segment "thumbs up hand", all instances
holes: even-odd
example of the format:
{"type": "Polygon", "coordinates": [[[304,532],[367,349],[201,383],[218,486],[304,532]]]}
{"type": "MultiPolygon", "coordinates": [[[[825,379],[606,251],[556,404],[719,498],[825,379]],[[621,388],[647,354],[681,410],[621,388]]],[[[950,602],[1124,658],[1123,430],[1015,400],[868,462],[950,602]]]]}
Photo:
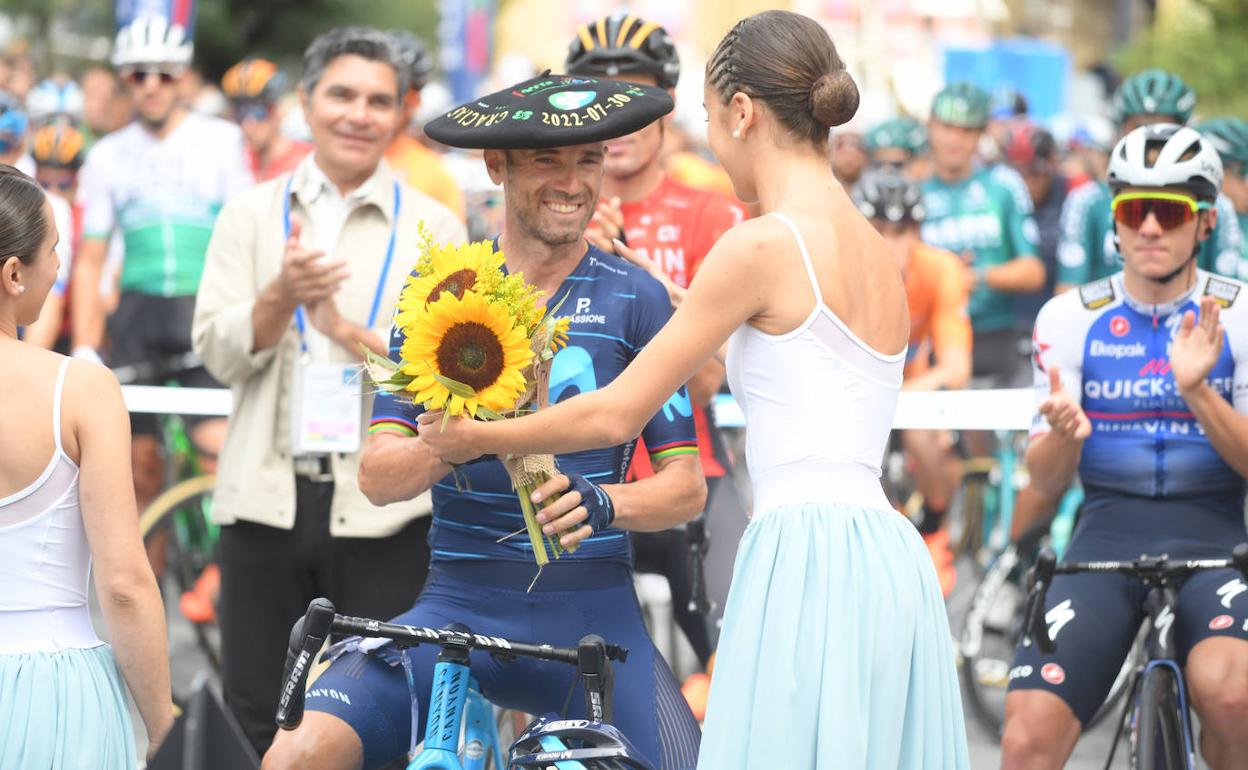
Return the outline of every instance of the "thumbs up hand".
{"type": "Polygon", "coordinates": [[[1060,377],[1060,372],[1058,366],[1051,366],[1048,371],[1050,383],[1050,394],[1041,406],[1039,411],[1048,421],[1054,433],[1066,439],[1081,442],[1091,435],[1091,423],[1082,409],[1078,399],[1064,389],[1060,377]]]}

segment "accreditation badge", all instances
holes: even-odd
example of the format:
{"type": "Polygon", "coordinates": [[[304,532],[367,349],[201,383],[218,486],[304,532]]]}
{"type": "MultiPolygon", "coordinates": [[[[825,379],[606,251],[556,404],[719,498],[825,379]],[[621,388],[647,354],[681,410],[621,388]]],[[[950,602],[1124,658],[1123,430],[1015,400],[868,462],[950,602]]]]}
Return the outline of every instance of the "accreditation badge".
{"type": "Polygon", "coordinates": [[[292,454],[297,455],[329,453],[354,453],[359,451],[362,425],[362,385],[357,366],[334,363],[319,363],[300,361],[295,365],[294,374],[292,436],[292,454]]]}

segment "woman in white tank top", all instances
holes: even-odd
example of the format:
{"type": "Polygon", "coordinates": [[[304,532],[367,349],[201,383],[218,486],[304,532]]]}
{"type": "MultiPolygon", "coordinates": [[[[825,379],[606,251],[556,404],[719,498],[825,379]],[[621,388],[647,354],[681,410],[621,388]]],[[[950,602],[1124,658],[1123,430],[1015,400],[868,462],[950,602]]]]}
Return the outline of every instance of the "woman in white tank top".
{"type": "MultiPolygon", "coordinates": [[[[739,199],[756,203],[765,215],[731,229],[708,254],[677,313],[627,370],[607,386],[517,420],[488,423],[454,420],[441,429],[441,415],[425,413],[419,433],[439,458],[459,463],[484,453],[569,452],[627,442],[727,339],[729,384],[745,412],[754,515],[740,545],[721,636],[698,767],[712,770],[739,768],[887,768],[961,770],[969,764],[946,610],[930,557],[912,524],[888,505],[878,478],[899,389],[909,325],[903,281],[885,244],[834,180],[826,156],[829,127],[849,121],[857,108],[858,92],[822,26],[796,13],[769,11],[742,20],[725,37],[708,63],[705,90],[709,145],[730,176],[739,199]]],[[[550,510],[569,511],[551,523],[570,543],[589,535],[584,506],[560,498],[550,510]]]]}
{"type": "Polygon", "coordinates": [[[0,165],[0,389],[7,408],[0,410],[0,648],[0,768],[30,770],[133,770],[138,764],[122,678],[128,685],[147,727],[151,757],[172,724],[166,629],[161,599],[139,535],[130,468],[128,417],[116,379],[104,367],[74,361],[18,340],[18,328],[34,322],[56,277],[58,234],[47,199],[36,182],[11,167],[0,165]],[[96,590],[113,646],[95,636],[87,603],[88,581],[94,561],[96,590]]]}

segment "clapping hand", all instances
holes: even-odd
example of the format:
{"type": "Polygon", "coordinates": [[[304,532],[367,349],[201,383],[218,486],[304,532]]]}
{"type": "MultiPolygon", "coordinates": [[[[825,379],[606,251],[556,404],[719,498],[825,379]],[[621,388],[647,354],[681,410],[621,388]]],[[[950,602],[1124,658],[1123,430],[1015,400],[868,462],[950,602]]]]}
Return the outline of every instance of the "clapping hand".
{"type": "Polygon", "coordinates": [[[1180,393],[1196,388],[1206,380],[1221,354],[1226,330],[1219,322],[1220,307],[1212,297],[1206,296],[1201,299],[1199,318],[1191,311],[1185,312],[1171,346],[1170,363],[1176,386],[1180,393]]]}
{"type": "Polygon", "coordinates": [[[1091,423],[1075,397],[1064,389],[1060,379],[1060,372],[1058,366],[1051,366],[1048,371],[1050,382],[1050,395],[1042,404],[1039,411],[1048,421],[1053,432],[1063,438],[1082,442],[1091,435],[1091,423]]]}
{"type": "Polygon", "coordinates": [[[454,417],[444,418],[444,413],[440,411],[427,411],[418,416],[418,435],[436,458],[447,464],[462,464],[478,458],[484,453],[473,446],[472,435],[473,428],[481,427],[465,417],[454,417]]]}
{"type": "Polygon", "coordinates": [[[300,243],[303,222],[292,213],[290,220],[290,232],[286,244],[279,279],[284,297],[296,304],[312,305],[320,301],[331,298],[350,275],[345,263],[325,260],[325,251],[308,248],[300,243]]]}

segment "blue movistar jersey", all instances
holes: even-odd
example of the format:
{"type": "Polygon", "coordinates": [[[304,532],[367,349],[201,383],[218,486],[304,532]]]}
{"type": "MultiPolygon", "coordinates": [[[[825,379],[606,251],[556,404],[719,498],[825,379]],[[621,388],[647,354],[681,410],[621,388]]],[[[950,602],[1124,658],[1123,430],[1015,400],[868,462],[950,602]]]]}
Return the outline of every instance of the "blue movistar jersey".
{"type": "MultiPolygon", "coordinates": [[[[569,344],[554,357],[550,378],[550,401],[554,403],[599,388],[614,380],[667,321],[672,311],[667,292],[656,280],[619,258],[591,247],[557,292],[554,301],[565,297],[559,313],[570,316],[569,344]]],[[[493,458],[461,466],[456,474],[436,483],[432,491],[434,517],[429,538],[433,561],[456,559],[492,559],[533,561],[533,552],[525,533],[507,537],[524,528],[522,512],[503,465],[493,458]]],[[[683,386],[649,422],[641,434],[653,457],[683,452],[696,455],[697,447],[691,404],[683,386]]],[[[598,484],[623,483],[635,442],[624,445],[557,456],[559,470],[581,475],[598,484]]],[[[589,537],[569,559],[605,559],[632,564],[628,533],[612,528],[589,537]]],[[[422,408],[388,394],[379,394],[374,403],[372,429],[389,428],[412,432],[422,408]]],[[[401,330],[391,327],[390,357],[398,362],[403,341],[401,330]]]]}
{"type": "MultiPolygon", "coordinates": [[[[1049,397],[1049,367],[1058,365],[1065,390],[1077,394],[1094,430],[1083,446],[1078,473],[1087,490],[1091,509],[1098,496],[1123,495],[1148,498],[1207,498],[1217,500],[1242,531],[1245,480],[1222,459],[1177,391],[1169,364],[1171,342],[1185,311],[1197,312],[1202,295],[1212,295],[1223,307],[1221,320],[1226,329],[1222,352],[1209,377],[1210,385],[1242,414],[1248,414],[1248,297],[1243,284],[1201,271],[1191,291],[1165,306],[1144,305],[1125,295],[1121,273],[1052,298],[1042,309],[1034,326],[1036,403],[1049,397]]],[[[1048,423],[1037,413],[1032,435],[1048,431],[1048,423]]]]}

